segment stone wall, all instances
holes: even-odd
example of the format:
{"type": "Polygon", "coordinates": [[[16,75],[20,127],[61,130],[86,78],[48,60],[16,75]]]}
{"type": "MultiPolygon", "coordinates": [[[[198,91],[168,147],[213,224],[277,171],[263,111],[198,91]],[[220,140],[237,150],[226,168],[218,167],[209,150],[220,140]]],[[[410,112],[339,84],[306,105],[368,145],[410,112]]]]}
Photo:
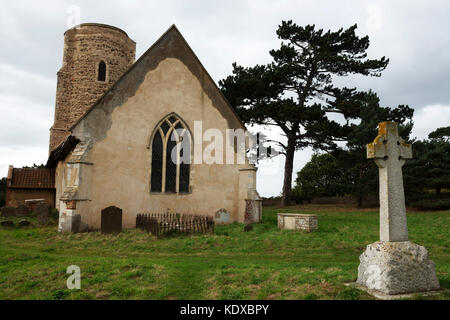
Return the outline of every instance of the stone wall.
{"type": "Polygon", "coordinates": [[[51,129],[50,138],[50,152],[58,146],[68,134],[68,130],[126,71],[135,61],[135,42],[128,37],[126,33],[116,27],[98,24],[83,24],[66,31],[64,35],[64,43],[63,64],[58,73],[54,124],[51,129]],[[98,66],[101,61],[106,62],[106,82],[98,81],[98,66]]]}

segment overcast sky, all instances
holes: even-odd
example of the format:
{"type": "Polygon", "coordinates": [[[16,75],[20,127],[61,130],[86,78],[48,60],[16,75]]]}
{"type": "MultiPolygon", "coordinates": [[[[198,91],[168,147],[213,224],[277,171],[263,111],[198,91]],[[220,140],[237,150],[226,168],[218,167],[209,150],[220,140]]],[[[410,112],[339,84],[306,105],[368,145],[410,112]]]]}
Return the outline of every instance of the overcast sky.
{"type": "MultiPolygon", "coordinates": [[[[53,121],[56,85],[56,72],[61,68],[64,31],[76,23],[78,10],[81,23],[90,22],[110,24],[125,30],[137,44],[137,58],[166,30],[173,24],[177,26],[216,82],[230,74],[232,61],[247,66],[270,61],[269,50],[279,45],[275,30],[282,20],[291,19],[299,25],[313,24],[321,28],[334,30],[357,23],[359,36],[369,35],[371,43],[368,53],[370,58],[389,57],[390,64],[381,78],[348,77],[340,82],[363,89],[372,88],[380,96],[382,105],[391,106],[407,104],[415,109],[413,136],[423,139],[435,128],[450,125],[450,1],[360,1],[241,0],[203,1],[188,0],[142,1],[117,0],[99,1],[26,1],[0,0],[0,176],[6,176],[8,164],[19,166],[45,163],[48,155],[49,129],[53,121]]],[[[259,163],[258,190],[262,196],[279,195],[282,186],[284,158],[280,157],[259,163]]],[[[311,157],[311,149],[296,152],[294,171],[298,171],[311,157]]]]}

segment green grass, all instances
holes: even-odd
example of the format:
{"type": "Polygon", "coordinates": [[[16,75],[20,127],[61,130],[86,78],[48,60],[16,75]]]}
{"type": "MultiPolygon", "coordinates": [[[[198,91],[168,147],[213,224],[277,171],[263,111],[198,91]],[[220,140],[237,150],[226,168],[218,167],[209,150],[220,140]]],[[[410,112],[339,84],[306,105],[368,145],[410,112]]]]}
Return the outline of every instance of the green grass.
{"type": "MultiPolygon", "coordinates": [[[[366,245],[378,240],[378,213],[374,211],[358,211],[354,209],[329,206],[306,206],[287,209],[263,208],[263,223],[255,225],[252,232],[243,232],[243,225],[236,223],[226,226],[218,226],[214,235],[177,236],[156,240],[151,235],[138,230],[127,230],[117,235],[102,235],[98,232],[78,234],[58,234],[54,225],[42,228],[32,227],[10,229],[0,227],[0,299],[373,299],[364,292],[343,284],[356,280],[360,254],[364,251],[366,245]],[[276,212],[291,212],[314,213],[319,214],[319,230],[311,233],[279,230],[276,224],[276,212]],[[78,265],[81,269],[81,290],[68,290],[66,286],[67,275],[66,270],[69,265],[78,265]]],[[[442,212],[408,212],[410,240],[426,247],[436,265],[436,270],[443,291],[432,299],[450,299],[450,241],[448,232],[450,224],[450,211],[442,212]]],[[[421,300],[427,297],[417,296],[421,300]]]]}

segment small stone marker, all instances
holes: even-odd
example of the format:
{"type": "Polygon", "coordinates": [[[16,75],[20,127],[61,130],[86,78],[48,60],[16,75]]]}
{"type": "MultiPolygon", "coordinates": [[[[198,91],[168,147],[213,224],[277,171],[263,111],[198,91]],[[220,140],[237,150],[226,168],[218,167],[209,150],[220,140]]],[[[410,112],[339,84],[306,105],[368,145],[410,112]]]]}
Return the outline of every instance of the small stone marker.
{"type": "Polygon", "coordinates": [[[31,223],[29,221],[25,220],[20,220],[18,224],[20,226],[18,227],[22,227],[29,226],[31,223]]]}
{"type": "Polygon", "coordinates": [[[45,199],[27,199],[29,200],[25,200],[25,205],[29,207],[33,211],[34,211],[36,204],[37,204],[41,202],[45,202],[45,199]]]}
{"type": "Polygon", "coordinates": [[[357,283],[370,289],[377,290],[390,295],[435,290],[439,289],[439,283],[436,276],[434,262],[428,259],[428,251],[423,247],[408,241],[408,235],[402,173],[402,167],[406,159],[412,158],[412,152],[411,145],[406,143],[399,137],[397,123],[393,122],[382,122],[378,128],[379,134],[372,143],[367,145],[367,158],[374,159],[379,168],[380,228],[380,241],[368,245],[365,252],[360,256],[360,264],[358,268],[358,276],[357,283]]]}
{"type": "Polygon", "coordinates": [[[305,214],[283,213],[278,213],[278,226],[280,229],[295,230],[305,231],[310,232],[318,229],[318,219],[317,215],[311,214],[305,214]]]}
{"type": "Polygon", "coordinates": [[[216,211],[215,215],[214,220],[216,224],[226,224],[230,222],[230,213],[225,209],[223,208],[216,211]]]}
{"type": "Polygon", "coordinates": [[[15,225],[13,221],[7,220],[8,221],[4,221],[0,222],[0,225],[3,227],[14,227],[15,225]]]}
{"type": "Polygon", "coordinates": [[[263,200],[258,200],[246,199],[245,201],[246,205],[244,218],[244,222],[248,224],[249,223],[258,223],[261,221],[262,201],[263,200]]]}
{"type": "Polygon", "coordinates": [[[50,208],[48,204],[45,202],[40,202],[35,205],[34,211],[37,217],[38,223],[41,225],[45,225],[48,223],[49,217],[49,212],[50,208]]]}
{"type": "Polygon", "coordinates": [[[119,208],[114,206],[109,206],[111,207],[106,208],[101,211],[101,233],[103,234],[120,233],[122,229],[122,209],[119,208]]]}

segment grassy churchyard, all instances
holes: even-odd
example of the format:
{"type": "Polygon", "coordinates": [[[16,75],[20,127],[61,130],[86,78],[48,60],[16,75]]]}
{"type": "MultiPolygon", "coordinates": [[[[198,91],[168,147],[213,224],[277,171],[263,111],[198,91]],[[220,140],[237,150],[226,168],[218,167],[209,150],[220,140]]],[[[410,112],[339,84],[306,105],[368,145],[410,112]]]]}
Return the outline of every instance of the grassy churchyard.
{"type": "MultiPolygon", "coordinates": [[[[102,235],[98,232],[71,234],[59,234],[55,225],[44,227],[0,228],[0,299],[374,299],[369,294],[343,284],[356,280],[359,257],[367,245],[379,239],[378,229],[379,219],[377,210],[323,205],[319,206],[308,205],[297,207],[283,208],[267,207],[263,208],[263,223],[254,225],[253,231],[243,233],[243,225],[235,223],[227,226],[217,226],[214,235],[173,236],[157,240],[141,230],[127,230],[117,235],[102,235]],[[276,212],[316,213],[319,217],[319,230],[311,233],[281,230],[277,228],[276,212]],[[68,265],[78,265],[81,270],[81,290],[68,290],[66,285],[68,265]]],[[[442,291],[431,299],[450,299],[450,239],[449,235],[450,211],[435,212],[408,212],[408,223],[410,240],[427,248],[435,264],[442,291]]],[[[416,294],[417,299],[427,298],[416,294]]]]}

